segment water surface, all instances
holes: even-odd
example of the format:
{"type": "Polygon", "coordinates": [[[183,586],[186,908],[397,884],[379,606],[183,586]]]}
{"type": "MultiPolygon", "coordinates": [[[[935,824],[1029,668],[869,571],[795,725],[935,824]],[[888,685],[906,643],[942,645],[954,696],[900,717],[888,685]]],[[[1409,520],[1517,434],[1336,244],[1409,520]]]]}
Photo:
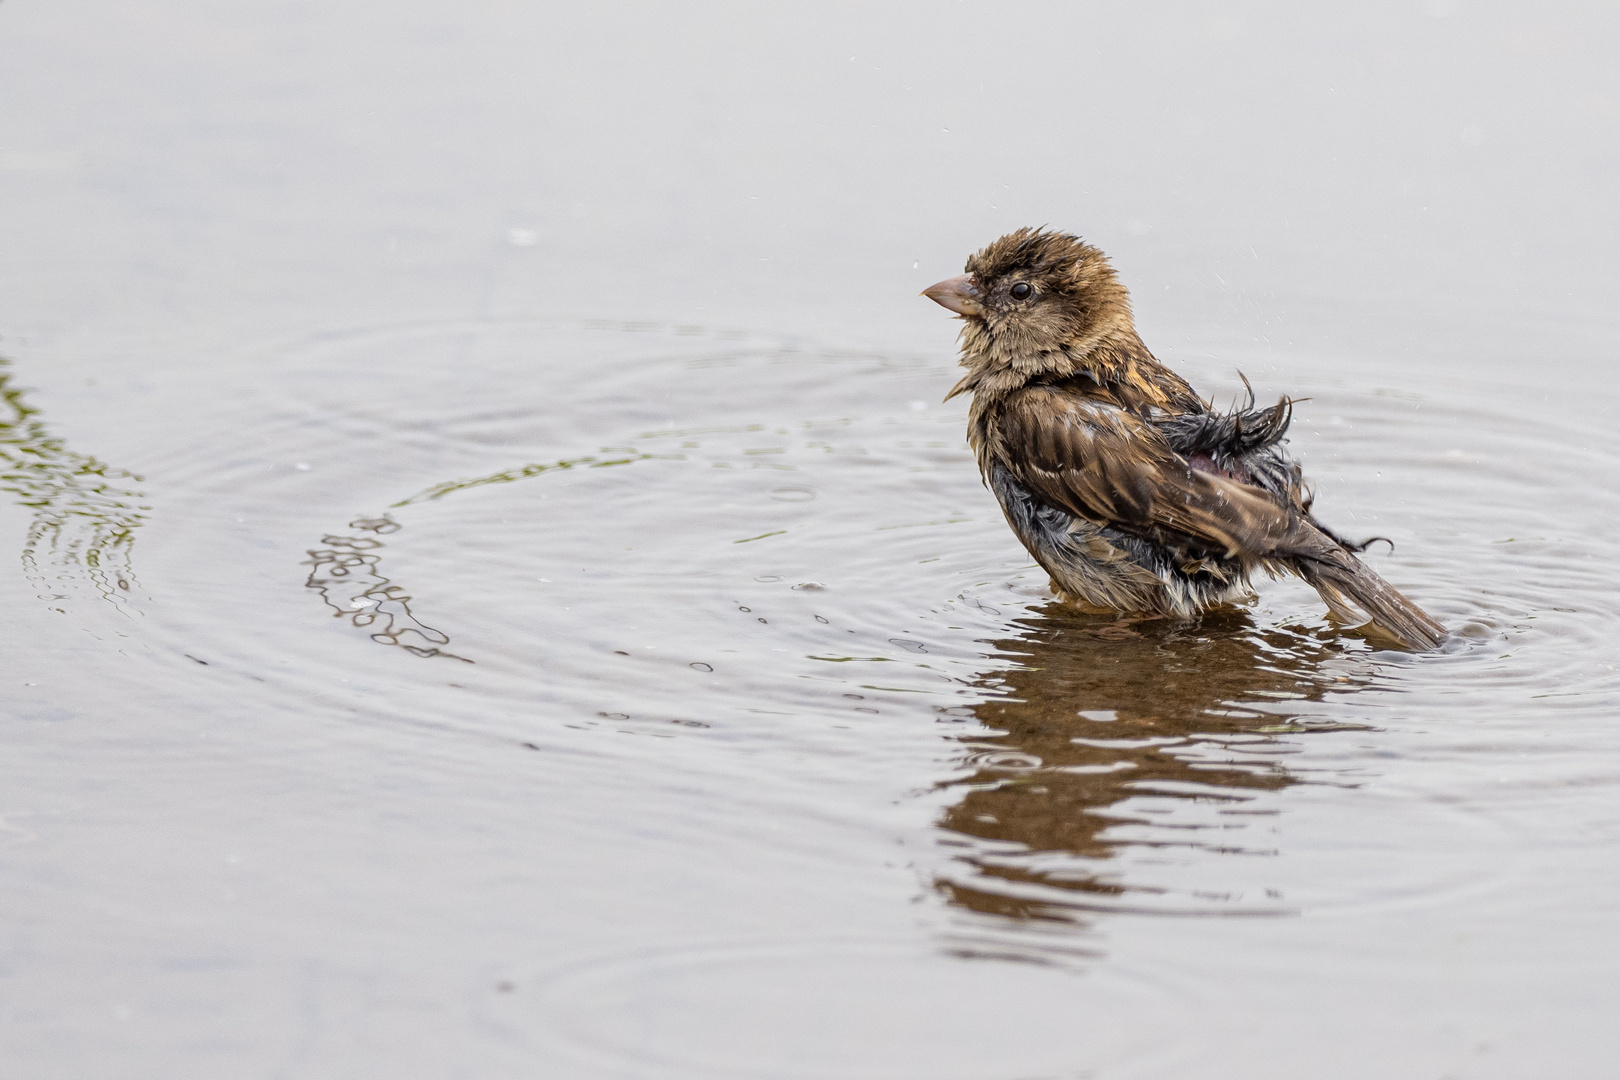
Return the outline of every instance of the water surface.
{"type": "Polygon", "coordinates": [[[1446,4],[1292,21],[1270,11],[868,8],[789,14],[718,5],[688,11],[265,5],[145,13],[0,7],[0,57],[15,103],[1,120],[0,539],[8,641],[0,1046],[27,1076],[559,1076],[589,1078],[1604,1077],[1613,1010],[1616,763],[1614,316],[1615,27],[1574,9],[1562,22],[1446,4]],[[1292,438],[1330,524],[1394,541],[1373,565],[1455,631],[1436,654],[1395,653],[1330,623],[1308,587],[1265,581],[1253,603],[1186,621],[1083,616],[1056,602],[976,477],[953,384],[953,323],[915,293],[1000,231],[1040,220],[1079,230],[1116,255],[1151,345],[1217,402],[1255,388],[1303,397],[1292,438]]]}

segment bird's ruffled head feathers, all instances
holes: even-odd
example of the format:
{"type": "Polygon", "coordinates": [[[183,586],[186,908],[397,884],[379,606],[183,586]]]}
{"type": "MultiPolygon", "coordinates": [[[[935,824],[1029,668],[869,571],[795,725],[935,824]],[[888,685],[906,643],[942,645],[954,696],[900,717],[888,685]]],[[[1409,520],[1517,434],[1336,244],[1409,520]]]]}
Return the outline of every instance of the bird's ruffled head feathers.
{"type": "Polygon", "coordinates": [[[1111,338],[1135,335],[1128,295],[1103,252],[1071,234],[1024,227],[993,242],[967,260],[965,274],[932,287],[924,293],[963,317],[964,364],[1036,374],[1049,368],[1084,367],[1083,357],[1111,338]]]}

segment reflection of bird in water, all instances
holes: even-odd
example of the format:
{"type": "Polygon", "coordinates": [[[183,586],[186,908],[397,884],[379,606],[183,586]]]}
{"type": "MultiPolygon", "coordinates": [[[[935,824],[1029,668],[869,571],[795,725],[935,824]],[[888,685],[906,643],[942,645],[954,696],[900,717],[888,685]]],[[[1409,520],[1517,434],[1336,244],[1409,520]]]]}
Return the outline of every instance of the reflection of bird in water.
{"type": "Polygon", "coordinates": [[[994,645],[1015,663],[981,681],[998,696],[972,708],[989,733],[966,736],[968,774],[945,785],[963,793],[937,822],[954,857],[935,883],[951,904],[981,913],[1025,919],[1072,919],[1075,911],[1143,907],[1164,910],[1209,907],[1209,898],[1151,896],[1157,889],[1122,880],[1115,857],[1131,846],[1242,851],[1255,795],[1301,783],[1277,758],[1290,748],[1275,733],[1345,727],[1291,716],[1290,702],[1320,701],[1328,688],[1352,689],[1359,681],[1354,654],[1300,632],[1256,628],[1241,612],[1214,613],[1193,622],[1107,622],[1054,601],[1023,622],[1027,633],[994,645]],[[1149,825],[1151,839],[1121,838],[1120,826],[1149,825]],[[1192,824],[1164,809],[1201,803],[1192,824]]]}
{"type": "Polygon", "coordinates": [[[1365,545],[1349,544],[1314,519],[1301,473],[1282,448],[1292,402],[1218,415],[1180,377],[1154,359],[1135,331],[1127,292],[1101,252],[1070,235],[1021,228],[970,257],[965,275],[935,284],[924,293],[963,318],[961,363],[969,372],[949,394],[973,393],[968,432],[985,478],[1022,543],[1051,576],[1057,592],[1091,609],[1185,616],[1248,594],[1251,573],[1296,574],[1314,586],[1336,617],[1360,623],[1359,606],[1377,628],[1409,648],[1434,648],[1446,630],[1355,557],[1365,545]]]}

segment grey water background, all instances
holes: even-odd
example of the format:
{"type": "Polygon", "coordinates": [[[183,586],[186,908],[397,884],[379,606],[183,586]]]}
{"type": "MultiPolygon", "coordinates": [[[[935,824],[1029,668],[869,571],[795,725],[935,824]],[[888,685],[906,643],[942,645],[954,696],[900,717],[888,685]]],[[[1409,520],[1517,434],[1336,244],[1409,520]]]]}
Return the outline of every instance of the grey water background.
{"type": "Polygon", "coordinates": [[[1620,16],[1599,5],[679,5],[172,3],[157,5],[0,3],[0,541],[5,653],[0,701],[0,1057],[9,1076],[920,1078],[1601,1077],[1612,1074],[1620,830],[1614,573],[1620,16]],[[976,480],[952,383],[954,324],[916,294],[996,234],[1037,222],[1077,230],[1114,256],[1150,345],[1208,395],[1303,395],[1294,437],[1329,522],[1396,541],[1375,565],[1457,631],[1443,654],[1408,658],[1334,631],[1307,589],[1268,583],[1251,609],[1181,625],[1120,624],[1064,613],[976,480]]]}

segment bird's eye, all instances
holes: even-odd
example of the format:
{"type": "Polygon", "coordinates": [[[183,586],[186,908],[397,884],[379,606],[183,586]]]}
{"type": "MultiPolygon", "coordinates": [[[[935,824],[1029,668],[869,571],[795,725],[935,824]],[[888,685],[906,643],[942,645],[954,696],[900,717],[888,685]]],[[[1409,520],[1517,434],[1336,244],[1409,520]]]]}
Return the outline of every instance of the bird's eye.
{"type": "Polygon", "coordinates": [[[1018,282],[1011,287],[1010,294],[1014,299],[1021,300],[1028,298],[1033,291],[1031,286],[1025,282],[1018,282]]]}

